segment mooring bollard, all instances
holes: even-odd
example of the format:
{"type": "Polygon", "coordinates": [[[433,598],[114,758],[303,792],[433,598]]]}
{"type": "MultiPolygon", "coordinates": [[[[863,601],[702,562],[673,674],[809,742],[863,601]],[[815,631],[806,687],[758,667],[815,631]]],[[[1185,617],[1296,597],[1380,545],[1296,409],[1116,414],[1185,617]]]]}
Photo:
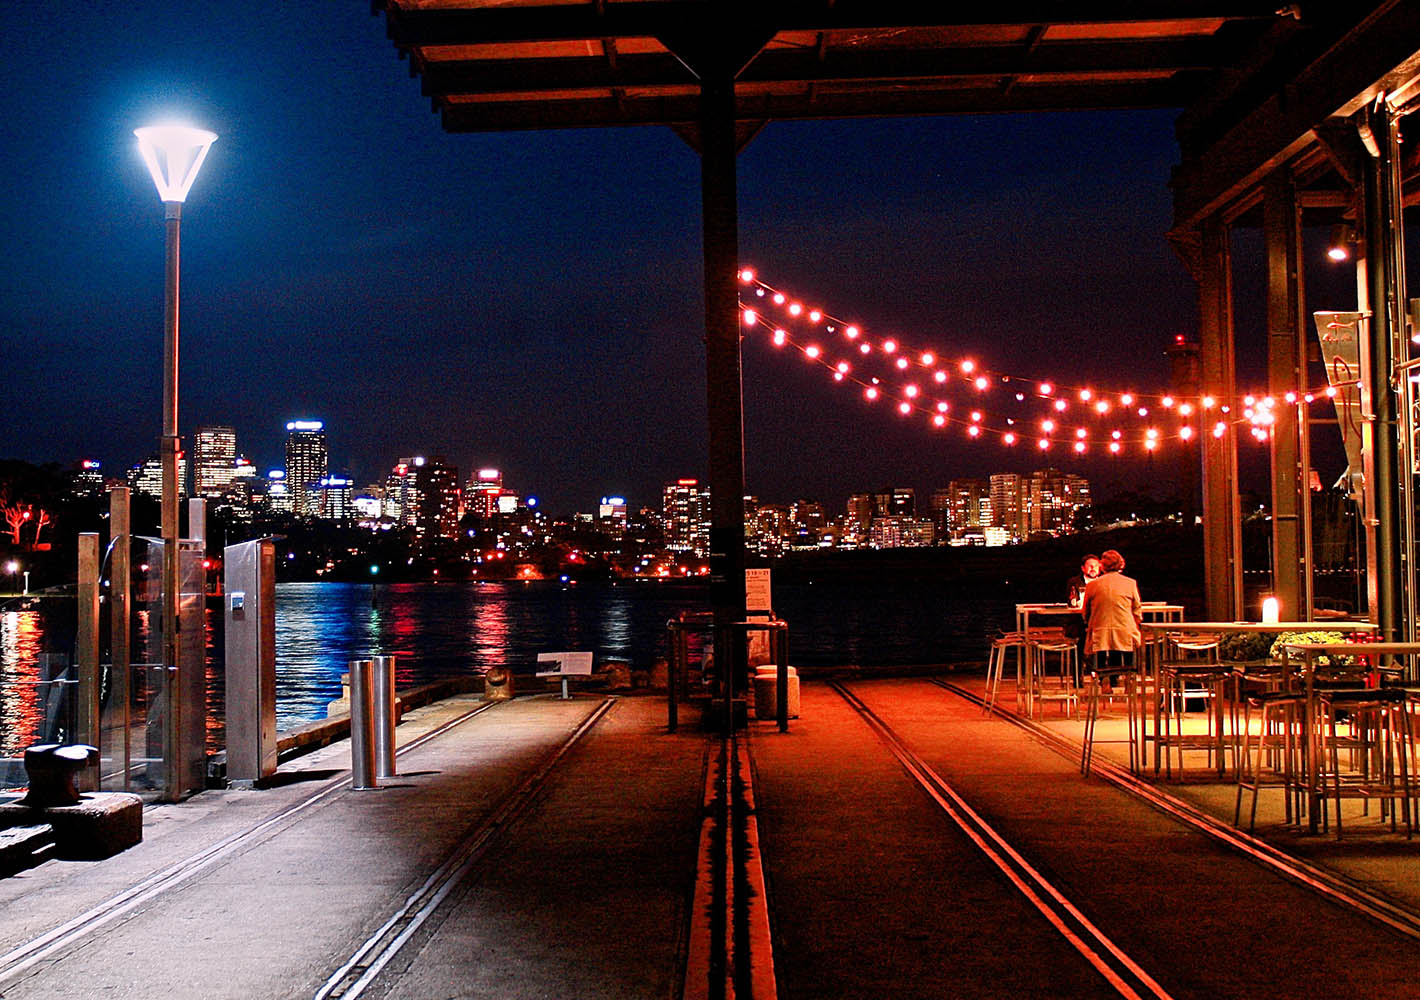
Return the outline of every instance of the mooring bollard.
{"type": "Polygon", "coordinates": [[[352,789],[376,789],[375,750],[373,729],[375,712],[372,680],[373,662],[367,659],[349,661],[352,789]]]}
{"type": "Polygon", "coordinates": [[[374,739],[375,772],[376,778],[387,778],[396,776],[395,737],[395,673],[396,657],[392,655],[373,657],[372,686],[374,713],[373,727],[374,739]]]}

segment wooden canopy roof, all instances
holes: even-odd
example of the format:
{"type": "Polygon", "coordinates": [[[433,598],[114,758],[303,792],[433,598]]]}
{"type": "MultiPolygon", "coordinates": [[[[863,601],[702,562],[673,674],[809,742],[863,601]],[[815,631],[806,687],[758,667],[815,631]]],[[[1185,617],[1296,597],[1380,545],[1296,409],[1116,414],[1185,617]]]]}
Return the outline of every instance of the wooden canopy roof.
{"type": "Polygon", "coordinates": [[[389,35],[449,132],[662,124],[693,134],[699,112],[700,82],[695,69],[709,52],[728,53],[735,76],[735,110],[746,135],[768,120],[907,115],[1175,107],[1181,110],[1177,128],[1183,163],[1176,185],[1177,222],[1188,224],[1315,139],[1312,129],[1332,115],[1353,109],[1388,79],[1405,76],[1420,47],[1420,5],[1403,1],[1287,4],[1277,0],[1001,0],[991,3],[899,0],[372,0],[386,18],[389,35]]]}

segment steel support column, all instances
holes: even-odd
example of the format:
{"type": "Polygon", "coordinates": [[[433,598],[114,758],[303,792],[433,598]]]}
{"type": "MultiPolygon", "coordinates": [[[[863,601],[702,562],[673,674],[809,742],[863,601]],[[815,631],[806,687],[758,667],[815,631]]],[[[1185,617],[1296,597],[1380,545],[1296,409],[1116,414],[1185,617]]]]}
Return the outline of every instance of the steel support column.
{"type": "Polygon", "coordinates": [[[1203,395],[1215,399],[1214,408],[1204,410],[1203,447],[1202,452],[1205,591],[1206,616],[1212,620],[1241,619],[1243,611],[1241,517],[1237,486],[1236,432],[1228,417],[1220,413],[1220,407],[1235,397],[1235,356],[1229,228],[1215,216],[1204,222],[1196,277],[1199,283],[1201,384],[1203,395]],[[1213,434],[1213,425],[1221,422],[1226,431],[1220,436],[1213,434]]]}
{"type": "Polygon", "coordinates": [[[711,499],[710,561],[710,600],[716,628],[717,662],[733,670],[731,624],[745,617],[744,478],[740,326],[738,311],[738,256],[734,80],[731,71],[711,72],[702,75],[700,119],[706,343],[709,472],[711,499]]]}
{"type": "Polygon", "coordinates": [[[1364,114],[1361,124],[1374,138],[1371,155],[1363,158],[1367,294],[1370,313],[1363,363],[1370,401],[1372,460],[1367,492],[1373,506],[1367,513],[1374,526],[1376,557],[1370,571],[1374,574],[1376,599],[1374,615],[1381,641],[1400,641],[1412,625],[1406,621],[1403,583],[1406,565],[1404,546],[1412,540],[1403,538],[1401,497],[1410,493],[1401,480],[1411,472],[1400,467],[1398,405],[1394,379],[1395,364],[1405,358],[1405,286],[1401,210],[1399,136],[1393,116],[1384,105],[1364,114]]]}
{"type": "Polygon", "coordinates": [[[1301,215],[1294,184],[1286,171],[1276,171],[1264,186],[1263,223],[1267,259],[1268,391],[1274,402],[1270,442],[1272,525],[1272,568],[1273,590],[1280,603],[1284,620],[1310,620],[1313,611],[1305,599],[1307,591],[1304,581],[1311,569],[1305,564],[1305,547],[1300,533],[1303,492],[1307,487],[1307,473],[1300,465],[1301,452],[1297,409],[1284,401],[1288,392],[1305,387],[1306,321],[1303,310],[1303,282],[1301,264],[1301,215]]]}

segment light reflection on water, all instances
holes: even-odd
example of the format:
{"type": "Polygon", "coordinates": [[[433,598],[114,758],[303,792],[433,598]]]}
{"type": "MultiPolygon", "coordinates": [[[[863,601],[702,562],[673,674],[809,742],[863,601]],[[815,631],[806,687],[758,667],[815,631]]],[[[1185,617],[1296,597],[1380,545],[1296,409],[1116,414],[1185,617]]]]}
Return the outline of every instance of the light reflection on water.
{"type": "MultiPolygon", "coordinates": [[[[704,585],[640,583],[581,585],[512,582],[473,584],[382,584],[373,590],[370,584],[282,583],[276,589],[278,728],[283,731],[325,716],[327,705],[341,695],[340,678],[350,659],[396,654],[398,687],[404,688],[444,677],[480,674],[497,665],[531,674],[538,652],[580,649],[627,660],[641,670],[667,651],[666,622],[682,611],[705,611],[709,599],[704,585]]],[[[928,664],[983,659],[991,634],[1010,624],[1013,609],[1007,596],[962,593],[958,585],[854,580],[774,585],[775,610],[790,624],[790,661],[804,666],[928,664]]],[[[72,648],[72,626],[54,620],[47,601],[42,609],[0,613],[0,755],[12,756],[33,738],[37,718],[32,677],[38,652],[72,648]]],[[[222,743],[222,627],[216,609],[208,609],[210,743],[215,749],[222,743]]],[[[143,646],[140,628],[134,648],[143,646]]]]}

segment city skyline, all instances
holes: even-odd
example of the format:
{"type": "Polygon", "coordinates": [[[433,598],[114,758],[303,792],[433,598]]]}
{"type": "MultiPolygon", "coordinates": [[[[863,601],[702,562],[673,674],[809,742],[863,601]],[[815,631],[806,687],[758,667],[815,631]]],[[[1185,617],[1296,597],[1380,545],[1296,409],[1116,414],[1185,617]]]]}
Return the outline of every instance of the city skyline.
{"type": "MultiPolygon", "coordinates": [[[[285,419],[319,418],[333,428],[330,464],[366,479],[395,455],[442,454],[462,468],[494,464],[558,507],[607,491],[650,497],[668,475],[706,475],[699,171],[694,153],[669,129],[583,130],[470,136],[444,134],[390,48],[381,20],[335,4],[295,3],[287,9],[309,26],[298,40],[217,3],[194,3],[176,20],[165,5],[141,2],[51,17],[25,5],[0,12],[7,37],[52,39],[15,52],[12,124],[0,146],[12,183],[0,200],[8,231],[22,248],[0,281],[1,356],[11,397],[25,401],[0,454],[26,460],[138,461],[157,446],[163,213],[133,145],[131,128],[177,113],[219,134],[185,207],[180,427],[189,452],[197,425],[235,425],[261,467],[273,467],[285,419]],[[335,106],[290,83],[295,68],[315,62],[346,100],[335,106]]],[[[741,260],[761,275],[881,331],[975,356],[1004,370],[1139,390],[1163,388],[1168,344],[1196,328],[1195,286],[1168,244],[1174,111],[770,123],[739,156],[741,260]]],[[[830,496],[850,463],[870,482],[911,482],[919,488],[999,466],[1027,472],[1035,457],[901,421],[748,339],[744,344],[745,490],[770,497],[830,496]]],[[[1101,483],[1145,484],[1173,476],[1167,459],[1053,458],[1101,483]]],[[[1239,267],[1241,379],[1259,375],[1260,277],[1239,267]]]]}

